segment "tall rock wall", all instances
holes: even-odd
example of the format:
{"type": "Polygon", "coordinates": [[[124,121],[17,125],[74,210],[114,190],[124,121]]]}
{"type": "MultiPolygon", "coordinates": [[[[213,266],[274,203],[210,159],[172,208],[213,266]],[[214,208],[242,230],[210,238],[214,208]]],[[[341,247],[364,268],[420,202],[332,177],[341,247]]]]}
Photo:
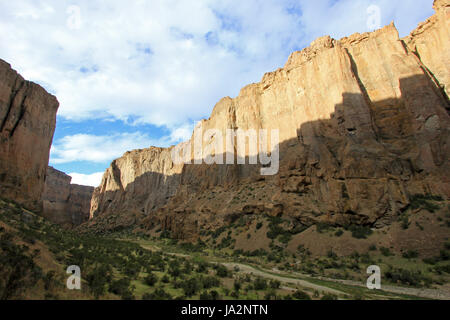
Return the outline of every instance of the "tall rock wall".
{"type": "Polygon", "coordinates": [[[43,216],[55,223],[69,228],[80,225],[89,219],[90,211],[90,203],[94,189],[93,187],[83,186],[71,184],[71,177],[49,166],[47,170],[47,175],[43,197],[43,216]]]}
{"type": "Polygon", "coordinates": [[[436,14],[418,26],[409,36],[404,39],[410,50],[416,54],[430,74],[437,82],[449,98],[450,94],[450,40],[450,2],[447,0],[434,0],[434,7],[436,14]]]}
{"type": "MultiPolygon", "coordinates": [[[[407,39],[400,39],[395,26],[390,25],[372,33],[356,34],[340,40],[324,37],[316,40],[306,49],[293,53],[283,68],[265,75],[260,83],[250,85],[242,89],[238,97],[222,99],[215,107],[210,118],[199,123],[187,144],[194,145],[197,133],[215,129],[202,142],[204,154],[190,153],[190,160],[216,155],[214,148],[220,138],[225,145],[226,129],[279,129],[280,172],[273,176],[261,176],[259,165],[174,165],[167,149],[151,149],[134,151],[115,161],[104,175],[102,185],[93,193],[91,226],[101,230],[141,224],[147,229],[159,224],[178,238],[195,238],[201,230],[215,229],[243,214],[259,214],[286,215],[307,226],[320,221],[341,225],[354,223],[375,226],[387,225],[408,205],[413,194],[436,194],[450,198],[449,172],[450,120],[448,112],[449,102],[444,92],[448,86],[448,65],[442,60],[431,58],[422,60],[420,52],[432,52],[438,57],[449,58],[446,52],[449,41],[448,32],[442,30],[448,21],[447,1],[436,1],[437,14],[428,21],[434,21],[433,26],[412,33],[407,39]]],[[[236,158],[245,158],[253,155],[249,148],[244,148],[236,158]]],[[[237,150],[235,141],[230,150],[237,150]]]]}
{"type": "Polygon", "coordinates": [[[146,213],[154,211],[167,204],[168,199],[173,196],[176,192],[180,182],[180,175],[182,171],[182,165],[176,165],[172,162],[170,149],[156,148],[141,150],[136,150],[131,152],[127,152],[123,157],[112,162],[111,166],[106,171],[99,187],[95,189],[92,199],[90,213],[92,218],[106,214],[114,214],[120,212],[126,212],[128,213],[120,216],[118,222],[108,220],[104,228],[113,229],[117,226],[129,225],[134,224],[146,213]]]}
{"type": "Polygon", "coordinates": [[[43,191],[50,150],[56,123],[56,114],[59,104],[56,98],[48,93],[40,86],[25,80],[4,61],[0,59],[0,181],[1,197],[14,200],[31,210],[38,212],[42,210],[41,196],[43,191]]]}

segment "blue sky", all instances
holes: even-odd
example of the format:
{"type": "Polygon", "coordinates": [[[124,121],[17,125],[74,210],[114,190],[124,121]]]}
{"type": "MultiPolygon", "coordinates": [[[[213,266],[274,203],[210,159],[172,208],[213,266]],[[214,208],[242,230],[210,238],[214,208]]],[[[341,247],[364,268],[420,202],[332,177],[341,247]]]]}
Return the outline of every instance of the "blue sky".
{"type": "Polygon", "coordinates": [[[51,153],[50,165],[71,175],[74,183],[98,185],[104,171],[113,160],[129,150],[152,146],[169,146],[190,138],[192,128],[196,121],[208,117],[216,102],[226,96],[236,97],[241,87],[260,80],[263,74],[283,66],[291,52],[302,49],[319,36],[328,35],[338,39],[356,32],[370,31],[376,25],[382,26],[394,21],[403,37],[433,13],[431,0],[238,0],[96,0],[65,1],[55,0],[0,0],[0,58],[8,62],[27,79],[37,82],[57,97],[60,102],[56,130],[51,153]],[[378,9],[374,15],[373,6],[378,9]]]}

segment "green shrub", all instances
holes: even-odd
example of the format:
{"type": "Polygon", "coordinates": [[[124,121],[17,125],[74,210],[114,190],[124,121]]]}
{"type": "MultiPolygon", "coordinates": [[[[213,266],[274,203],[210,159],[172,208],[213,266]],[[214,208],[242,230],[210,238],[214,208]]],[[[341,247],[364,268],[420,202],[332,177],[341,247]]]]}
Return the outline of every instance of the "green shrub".
{"type": "Polygon", "coordinates": [[[191,297],[197,293],[201,288],[198,279],[192,278],[187,280],[186,280],[181,283],[181,287],[183,290],[186,297],[191,297]]]}
{"type": "Polygon", "coordinates": [[[446,250],[441,250],[440,253],[439,259],[442,261],[448,261],[450,258],[450,251],[446,250]]]}
{"type": "Polygon", "coordinates": [[[144,280],[145,284],[146,284],[151,287],[155,285],[158,281],[158,277],[155,274],[151,273],[147,275],[144,280]]]}
{"type": "Polygon", "coordinates": [[[170,263],[168,272],[170,276],[171,276],[175,279],[179,277],[181,274],[180,266],[178,262],[178,261],[175,260],[170,263]]]}
{"type": "Polygon", "coordinates": [[[269,226],[269,230],[267,233],[267,237],[270,239],[275,239],[280,235],[284,234],[286,232],[281,226],[274,224],[270,224],[269,226]]]}
{"type": "Polygon", "coordinates": [[[243,256],[244,255],[248,257],[258,257],[266,256],[268,254],[266,250],[262,249],[256,249],[258,250],[243,252],[243,256]]]}
{"type": "Polygon", "coordinates": [[[239,280],[235,280],[234,283],[233,288],[235,292],[239,292],[242,286],[241,282],[239,280]]]}
{"type": "Polygon", "coordinates": [[[349,227],[349,229],[351,232],[353,237],[357,239],[365,239],[373,233],[373,232],[370,227],[367,226],[353,225],[349,227]]]}
{"type": "Polygon", "coordinates": [[[388,257],[393,255],[393,254],[390,250],[389,248],[384,247],[380,247],[380,251],[384,257],[385,256],[388,257]]]}
{"type": "Polygon", "coordinates": [[[286,230],[280,225],[284,221],[279,217],[268,217],[269,221],[267,236],[270,239],[275,239],[281,236],[280,242],[287,243],[291,240],[292,234],[290,231],[286,230]]]}
{"type": "Polygon", "coordinates": [[[297,300],[311,300],[311,298],[306,292],[299,290],[298,290],[291,296],[297,300]]]}
{"type": "Polygon", "coordinates": [[[409,250],[407,251],[402,253],[402,257],[408,259],[413,259],[418,257],[419,255],[418,251],[414,250],[409,250]]]}
{"type": "Polygon", "coordinates": [[[226,237],[222,238],[221,242],[218,246],[219,249],[222,249],[230,247],[234,244],[236,240],[231,238],[231,236],[229,235],[226,237]]]}
{"type": "Polygon", "coordinates": [[[281,282],[277,280],[271,280],[269,283],[270,288],[277,289],[279,289],[281,285],[281,282]]]}
{"type": "Polygon", "coordinates": [[[292,237],[293,236],[289,233],[284,233],[279,237],[279,241],[282,243],[287,244],[291,241],[292,237]]]}
{"type": "Polygon", "coordinates": [[[438,262],[438,259],[435,257],[431,258],[426,258],[422,259],[423,262],[427,264],[434,265],[438,262]]]}
{"type": "Polygon", "coordinates": [[[226,229],[226,227],[224,226],[219,228],[213,232],[212,233],[212,237],[214,238],[218,238],[226,229]]]}
{"type": "Polygon", "coordinates": [[[199,273],[206,273],[208,271],[209,265],[208,263],[204,262],[200,262],[197,264],[197,268],[196,272],[199,273]]]}
{"type": "Polygon", "coordinates": [[[106,285],[112,280],[112,270],[110,266],[103,265],[96,268],[85,277],[88,283],[90,291],[95,297],[97,300],[101,296],[105,294],[106,289],[106,285]]]}
{"type": "Polygon", "coordinates": [[[317,232],[322,233],[326,232],[327,231],[331,228],[332,228],[332,226],[326,223],[320,222],[316,224],[316,228],[317,232]]]}
{"type": "Polygon", "coordinates": [[[327,252],[327,257],[334,259],[338,258],[337,257],[337,254],[331,249],[327,252]]]}
{"type": "Polygon", "coordinates": [[[204,300],[202,301],[209,300],[214,300],[212,294],[206,291],[204,291],[200,294],[199,299],[200,300],[204,300]]]}
{"type": "Polygon", "coordinates": [[[336,231],[334,235],[337,237],[341,237],[344,233],[343,230],[340,229],[336,231]]]}
{"type": "Polygon", "coordinates": [[[266,280],[260,277],[256,278],[253,284],[253,288],[258,291],[261,290],[266,290],[268,285],[266,280]]]}
{"type": "Polygon", "coordinates": [[[221,265],[217,265],[216,268],[216,275],[222,278],[225,278],[229,276],[229,272],[227,268],[225,266],[221,265]]]}
{"type": "Polygon", "coordinates": [[[201,284],[204,289],[208,289],[216,287],[219,287],[221,283],[219,278],[212,276],[208,276],[206,277],[201,277],[200,280],[201,284]]]}
{"type": "Polygon", "coordinates": [[[445,264],[447,265],[436,266],[434,269],[438,274],[446,273],[450,274],[450,264],[445,264]]]}
{"type": "Polygon", "coordinates": [[[158,288],[152,293],[146,293],[142,296],[142,300],[172,300],[172,296],[163,289],[162,288],[158,288]]]}
{"type": "Polygon", "coordinates": [[[295,226],[290,232],[291,234],[295,235],[303,232],[308,229],[308,227],[304,225],[299,224],[295,226]]]}
{"type": "Polygon", "coordinates": [[[130,300],[134,299],[133,295],[134,287],[130,286],[131,282],[132,281],[128,278],[122,278],[111,283],[109,289],[110,292],[120,296],[123,300],[130,300]]]}
{"type": "Polygon", "coordinates": [[[370,254],[369,253],[365,253],[361,255],[360,259],[362,263],[367,264],[373,264],[374,262],[370,256],[370,254]]]}
{"type": "Polygon", "coordinates": [[[389,280],[394,283],[400,283],[404,285],[414,286],[415,287],[419,287],[423,285],[426,285],[432,282],[429,278],[425,277],[420,271],[412,271],[400,268],[392,268],[385,273],[385,278],[389,280]]]}
{"type": "Polygon", "coordinates": [[[0,237],[0,300],[5,300],[19,297],[22,292],[29,287],[35,286],[37,282],[42,276],[42,270],[35,263],[32,258],[27,255],[28,247],[24,246],[19,246],[13,243],[13,236],[8,233],[2,233],[0,237]]]}
{"type": "Polygon", "coordinates": [[[443,201],[442,197],[438,196],[429,195],[425,195],[415,194],[417,195],[413,195],[410,199],[410,206],[413,210],[421,208],[433,213],[438,210],[441,207],[431,202],[432,201],[439,201],[437,202],[443,201]]]}
{"type": "Polygon", "coordinates": [[[52,288],[55,281],[56,272],[54,270],[50,270],[44,277],[43,279],[44,283],[44,287],[47,291],[51,289],[52,288]]]}
{"type": "Polygon", "coordinates": [[[267,260],[270,262],[274,262],[279,263],[281,262],[281,259],[276,253],[272,252],[267,256],[267,260]]]}
{"type": "Polygon", "coordinates": [[[131,278],[134,279],[135,279],[138,274],[139,274],[141,270],[141,266],[136,263],[128,263],[125,267],[123,271],[126,276],[131,278]]]}

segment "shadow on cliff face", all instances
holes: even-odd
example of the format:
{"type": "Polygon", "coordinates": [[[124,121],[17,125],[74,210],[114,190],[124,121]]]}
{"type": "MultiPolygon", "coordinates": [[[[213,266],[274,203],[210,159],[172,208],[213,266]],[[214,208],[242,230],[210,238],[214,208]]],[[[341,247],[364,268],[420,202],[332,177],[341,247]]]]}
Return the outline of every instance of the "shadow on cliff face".
{"type": "MultiPolygon", "coordinates": [[[[166,176],[153,172],[146,173],[124,188],[116,191],[99,194],[98,188],[94,195],[99,206],[91,213],[95,218],[82,228],[114,231],[137,225],[148,230],[157,226],[172,232],[172,236],[181,239],[189,239],[198,235],[201,230],[218,228],[244,215],[258,214],[285,215],[306,226],[319,222],[325,222],[337,225],[359,224],[380,227],[390,223],[409,206],[411,197],[416,194],[432,194],[450,198],[449,177],[450,118],[447,112],[448,101],[425,74],[399,80],[401,97],[372,102],[366,90],[363,94],[343,93],[343,103],[335,106],[335,111],[328,120],[320,120],[303,123],[297,131],[297,137],[280,143],[280,172],[274,176],[260,176],[260,165],[185,165],[181,174],[166,176]]],[[[113,174],[120,179],[120,172],[113,174]]]]}

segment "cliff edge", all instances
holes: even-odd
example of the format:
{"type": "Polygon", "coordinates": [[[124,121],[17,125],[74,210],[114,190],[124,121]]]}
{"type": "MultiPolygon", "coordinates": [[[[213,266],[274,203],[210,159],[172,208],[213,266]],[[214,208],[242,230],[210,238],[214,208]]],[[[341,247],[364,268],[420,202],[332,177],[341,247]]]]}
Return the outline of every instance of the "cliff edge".
{"type": "Polygon", "coordinates": [[[47,167],[49,159],[49,154],[56,123],[56,115],[59,105],[57,99],[48,93],[39,85],[25,80],[4,61],[0,59],[0,185],[2,197],[16,201],[28,209],[37,212],[42,212],[42,202],[41,197],[43,192],[47,167]]]}

